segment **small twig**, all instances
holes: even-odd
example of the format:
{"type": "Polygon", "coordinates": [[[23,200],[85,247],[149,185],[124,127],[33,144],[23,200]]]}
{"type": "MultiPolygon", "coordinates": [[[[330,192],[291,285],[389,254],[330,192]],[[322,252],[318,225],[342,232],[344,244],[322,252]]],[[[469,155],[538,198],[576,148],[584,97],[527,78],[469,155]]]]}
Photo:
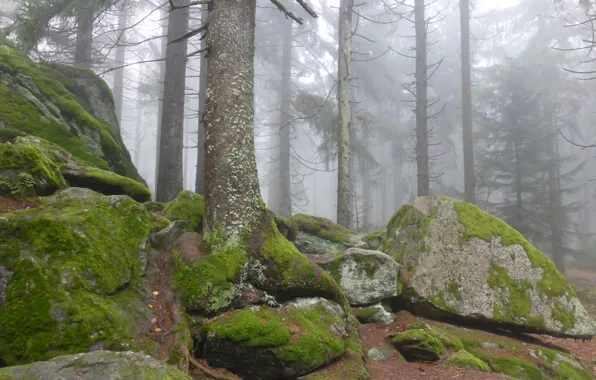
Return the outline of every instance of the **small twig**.
{"type": "Polygon", "coordinates": [[[288,17],[292,19],[298,23],[298,24],[303,25],[304,20],[303,19],[298,17],[292,12],[288,11],[286,7],[278,0],[270,0],[278,9],[288,17]]]}

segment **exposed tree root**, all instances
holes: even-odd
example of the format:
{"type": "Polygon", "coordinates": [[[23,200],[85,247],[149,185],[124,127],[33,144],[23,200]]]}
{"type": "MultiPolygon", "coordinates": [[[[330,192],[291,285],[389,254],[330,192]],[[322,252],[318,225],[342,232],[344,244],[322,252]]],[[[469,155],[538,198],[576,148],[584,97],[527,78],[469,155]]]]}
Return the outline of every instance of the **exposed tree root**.
{"type": "Polygon", "coordinates": [[[181,345],[181,349],[186,357],[188,362],[192,364],[199,370],[207,376],[212,378],[216,380],[237,380],[236,378],[221,374],[219,374],[207,368],[198,362],[195,358],[191,356],[188,349],[186,345],[181,345]]]}

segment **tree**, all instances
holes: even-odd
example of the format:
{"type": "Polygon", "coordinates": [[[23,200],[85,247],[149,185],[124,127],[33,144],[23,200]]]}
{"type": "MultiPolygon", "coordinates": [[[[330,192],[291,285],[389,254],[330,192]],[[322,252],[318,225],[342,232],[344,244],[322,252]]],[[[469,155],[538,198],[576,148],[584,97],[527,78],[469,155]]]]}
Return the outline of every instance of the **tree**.
{"type": "Polygon", "coordinates": [[[475,191],[474,152],[474,145],[472,121],[471,77],[470,58],[470,7],[469,0],[460,0],[461,47],[461,63],[462,85],[462,124],[464,160],[464,179],[465,201],[469,203],[476,203],[475,191]]]}
{"type": "Polygon", "coordinates": [[[349,228],[351,223],[351,207],[350,170],[350,142],[351,114],[350,91],[350,83],[352,52],[351,44],[352,24],[352,12],[353,0],[340,0],[339,35],[338,66],[338,92],[339,114],[338,147],[338,187],[337,210],[337,223],[345,227],[349,228]]]}
{"type": "Polygon", "coordinates": [[[177,6],[170,11],[168,18],[168,27],[164,83],[164,92],[161,125],[159,131],[160,136],[159,145],[158,177],[156,185],[156,199],[160,202],[168,202],[176,198],[183,189],[183,149],[184,115],[187,51],[187,39],[179,39],[188,33],[189,23],[189,0],[181,0],[177,6]]]}
{"type": "Polygon", "coordinates": [[[115,66],[118,69],[115,71],[113,92],[116,116],[119,123],[121,123],[122,119],[123,96],[124,90],[124,67],[125,61],[126,47],[124,44],[126,33],[128,15],[126,11],[126,2],[121,0],[118,15],[118,34],[116,51],[115,66]]]}
{"type": "MultiPolygon", "coordinates": [[[[197,145],[197,161],[195,183],[195,192],[201,195],[205,195],[205,126],[204,119],[205,105],[207,93],[208,67],[208,59],[206,53],[202,53],[200,59],[199,76],[199,93],[198,122],[197,145]]],[[[208,5],[202,5],[200,18],[202,23],[207,24],[209,12],[208,5]]],[[[202,38],[201,51],[207,48],[205,39],[202,38]]]]}
{"type": "Polygon", "coordinates": [[[427,95],[427,82],[428,78],[427,71],[427,23],[425,17],[425,0],[415,0],[414,10],[415,16],[416,52],[416,70],[415,74],[416,88],[416,151],[418,196],[428,196],[430,191],[429,186],[430,181],[429,164],[429,153],[427,95]]]}

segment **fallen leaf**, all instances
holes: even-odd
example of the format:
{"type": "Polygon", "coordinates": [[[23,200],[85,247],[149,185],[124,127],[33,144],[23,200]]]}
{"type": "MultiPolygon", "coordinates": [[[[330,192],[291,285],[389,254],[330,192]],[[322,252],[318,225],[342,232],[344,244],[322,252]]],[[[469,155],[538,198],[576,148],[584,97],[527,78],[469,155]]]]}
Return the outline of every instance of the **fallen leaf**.
{"type": "Polygon", "coordinates": [[[151,308],[152,310],[153,306],[152,304],[148,304],[149,308],[151,308]]]}
{"type": "Polygon", "coordinates": [[[158,291],[154,291],[153,294],[154,295],[156,296],[160,293],[158,291]]]}
{"type": "Polygon", "coordinates": [[[151,320],[153,324],[157,323],[157,318],[155,317],[154,316],[151,320]]]}
{"type": "Polygon", "coordinates": [[[160,332],[163,330],[160,328],[155,328],[154,331],[156,332],[160,332]]]}

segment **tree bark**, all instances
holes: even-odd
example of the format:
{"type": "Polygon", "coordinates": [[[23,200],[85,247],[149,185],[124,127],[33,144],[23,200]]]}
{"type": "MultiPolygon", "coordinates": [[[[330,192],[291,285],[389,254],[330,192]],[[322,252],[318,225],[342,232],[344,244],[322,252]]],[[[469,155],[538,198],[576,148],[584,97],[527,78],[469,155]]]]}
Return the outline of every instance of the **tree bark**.
{"type": "Polygon", "coordinates": [[[77,26],[77,30],[75,46],[75,67],[84,68],[91,68],[92,54],[93,28],[94,16],[93,0],[80,0],[78,7],[76,16],[77,26]]]}
{"type": "MultiPolygon", "coordinates": [[[[159,164],[160,160],[161,132],[162,116],[163,112],[165,69],[166,65],[164,60],[160,62],[159,85],[160,90],[159,92],[157,122],[156,142],[155,163],[155,175],[154,179],[155,189],[157,189],[157,185],[159,182],[159,164]]],[[[168,35],[168,12],[162,7],[159,13],[159,19],[162,24],[162,35],[168,35]]],[[[161,58],[165,58],[167,49],[167,38],[162,38],[161,49],[161,58]]],[[[154,196],[157,195],[155,191],[154,196]]]]}
{"type": "Polygon", "coordinates": [[[124,6],[125,2],[122,2],[120,10],[119,9],[118,26],[119,36],[116,49],[115,65],[118,69],[115,71],[114,78],[113,96],[114,98],[115,110],[118,122],[121,124],[122,118],[123,96],[124,88],[124,70],[126,48],[124,42],[126,34],[127,20],[127,14],[124,6]]]}
{"type": "Polygon", "coordinates": [[[206,189],[204,226],[207,233],[217,231],[230,238],[244,238],[261,227],[259,222],[265,210],[261,200],[254,145],[253,110],[254,88],[254,39],[256,0],[218,0],[212,3],[207,34],[207,41],[209,48],[209,61],[207,98],[205,109],[206,143],[205,187],[206,189]]]}
{"type": "MultiPolygon", "coordinates": [[[[176,198],[183,189],[183,146],[185,99],[187,40],[174,43],[169,43],[188,32],[189,22],[189,7],[173,9],[169,14],[168,26],[168,44],[166,50],[166,59],[164,81],[164,94],[161,127],[160,131],[160,150],[158,178],[156,189],[156,199],[160,202],[168,202],[176,198]]],[[[187,5],[190,0],[182,0],[177,5],[187,5]]]]}
{"type": "Polygon", "coordinates": [[[417,196],[429,196],[429,173],[428,140],[427,89],[427,35],[425,13],[425,4],[424,0],[415,0],[415,23],[416,45],[416,70],[415,74],[416,90],[416,151],[417,173],[417,196]]]}
{"type": "Polygon", "coordinates": [[[464,182],[465,202],[476,204],[475,190],[476,178],[475,180],[474,157],[474,148],[472,118],[471,82],[470,31],[470,19],[469,0],[460,0],[461,47],[462,93],[462,113],[463,135],[464,173],[464,182]]]}
{"type": "MultiPolygon", "coordinates": [[[[553,128],[547,140],[547,153],[550,163],[548,166],[548,187],[550,210],[551,211],[549,221],[551,232],[551,249],[553,260],[558,270],[563,274],[565,273],[565,267],[563,245],[563,231],[560,223],[562,210],[561,192],[559,179],[560,173],[560,163],[557,144],[557,133],[553,128]]],[[[552,116],[547,120],[553,120],[552,116]]]]}
{"type": "Polygon", "coordinates": [[[280,204],[278,205],[276,213],[280,216],[288,218],[292,216],[291,180],[290,173],[290,148],[291,128],[290,124],[291,120],[292,76],[292,22],[287,21],[282,25],[283,31],[282,68],[280,110],[279,141],[279,193],[280,204]]]}
{"type": "MultiPolygon", "coordinates": [[[[203,53],[200,59],[199,78],[199,92],[198,96],[199,104],[198,110],[199,114],[198,123],[197,146],[197,161],[195,183],[195,192],[201,195],[205,195],[205,127],[204,118],[207,89],[208,71],[208,53],[203,53]]],[[[201,23],[203,24],[207,22],[209,15],[208,5],[203,5],[201,12],[201,23]]],[[[206,39],[203,39],[201,43],[201,49],[204,49],[207,45],[206,39]]]]}
{"type": "Polygon", "coordinates": [[[341,0],[339,14],[339,42],[338,65],[338,92],[339,114],[340,123],[338,134],[338,174],[337,223],[349,229],[351,221],[350,169],[350,138],[351,116],[350,91],[349,84],[351,72],[351,32],[352,10],[353,0],[341,0]]]}

